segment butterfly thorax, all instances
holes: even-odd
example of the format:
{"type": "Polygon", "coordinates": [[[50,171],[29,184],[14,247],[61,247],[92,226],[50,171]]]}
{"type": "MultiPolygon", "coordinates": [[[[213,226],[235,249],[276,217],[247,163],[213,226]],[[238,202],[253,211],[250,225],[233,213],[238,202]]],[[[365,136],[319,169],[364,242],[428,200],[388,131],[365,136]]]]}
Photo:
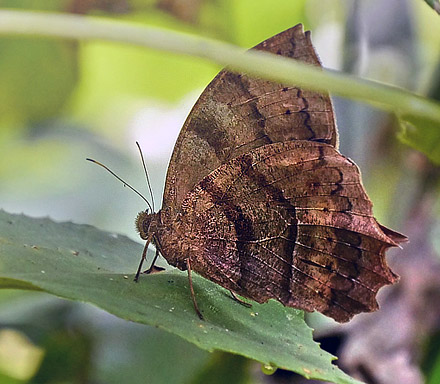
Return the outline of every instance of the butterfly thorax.
{"type": "Polygon", "coordinates": [[[190,236],[190,232],[188,227],[181,218],[182,217],[181,213],[170,207],[164,207],[157,214],[157,221],[155,231],[154,240],[162,255],[170,265],[174,266],[182,270],[186,270],[186,259],[189,258],[192,253],[192,245],[189,240],[190,236]]]}
{"type": "Polygon", "coordinates": [[[183,229],[178,220],[179,215],[170,208],[165,208],[156,213],[149,213],[149,210],[139,212],[135,222],[136,228],[139,233],[141,238],[155,245],[162,255],[170,265],[174,266],[182,270],[186,270],[185,258],[188,258],[188,249],[184,245],[187,241],[185,234],[181,230],[183,229]]]}

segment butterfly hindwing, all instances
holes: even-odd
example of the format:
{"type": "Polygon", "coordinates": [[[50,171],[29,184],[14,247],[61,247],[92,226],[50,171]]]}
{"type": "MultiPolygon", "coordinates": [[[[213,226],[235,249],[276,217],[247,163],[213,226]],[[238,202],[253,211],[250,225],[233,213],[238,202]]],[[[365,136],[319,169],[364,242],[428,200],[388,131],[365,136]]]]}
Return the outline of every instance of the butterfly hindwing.
{"type": "Polygon", "coordinates": [[[385,263],[385,250],[397,244],[384,233],[372,215],[372,205],[363,188],[357,166],[330,145],[305,141],[292,141],[263,146],[229,161],[205,177],[188,195],[183,203],[179,223],[174,225],[186,239],[188,253],[181,257],[189,257],[195,271],[225,287],[256,301],[265,302],[272,297],[286,305],[310,311],[318,310],[340,321],[347,321],[356,313],[378,309],[375,296],[381,286],[394,282],[396,278],[385,263]]]}

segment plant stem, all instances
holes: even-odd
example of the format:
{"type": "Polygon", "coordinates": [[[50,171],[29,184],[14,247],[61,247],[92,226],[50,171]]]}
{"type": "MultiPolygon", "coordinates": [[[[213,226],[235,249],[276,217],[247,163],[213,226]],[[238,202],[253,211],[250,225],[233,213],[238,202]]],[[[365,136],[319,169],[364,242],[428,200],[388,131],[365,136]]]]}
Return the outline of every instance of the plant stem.
{"type": "Polygon", "coordinates": [[[318,91],[328,91],[343,97],[364,102],[400,115],[410,115],[440,123],[440,104],[402,89],[359,78],[338,72],[316,68],[297,61],[259,51],[248,51],[244,53],[242,49],[233,45],[201,37],[184,34],[158,28],[107,19],[66,14],[62,14],[0,10],[0,35],[19,35],[53,37],[81,40],[89,40],[96,39],[148,47],[159,50],[205,58],[233,69],[286,84],[294,85],[318,91]]]}

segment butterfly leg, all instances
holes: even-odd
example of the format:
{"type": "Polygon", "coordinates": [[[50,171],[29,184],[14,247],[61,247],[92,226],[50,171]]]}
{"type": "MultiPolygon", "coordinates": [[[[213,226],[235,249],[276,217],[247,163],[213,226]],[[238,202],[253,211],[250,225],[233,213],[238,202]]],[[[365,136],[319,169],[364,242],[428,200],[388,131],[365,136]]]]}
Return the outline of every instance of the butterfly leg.
{"type": "Polygon", "coordinates": [[[154,258],[151,264],[150,268],[143,272],[143,274],[150,274],[160,272],[164,270],[165,270],[165,268],[159,267],[157,267],[154,265],[159,255],[159,250],[160,249],[156,248],[156,253],[154,258]]]}
{"type": "MultiPolygon", "coordinates": [[[[152,236],[150,236],[147,240],[145,245],[143,251],[139,266],[136,274],[134,280],[136,282],[138,281],[141,270],[144,260],[146,260],[146,256],[149,244],[151,242],[152,236]]],[[[155,259],[154,260],[155,262],[155,259]]]]}
{"type": "Polygon", "coordinates": [[[232,299],[236,301],[242,305],[248,308],[251,308],[252,306],[252,304],[248,303],[241,299],[231,290],[230,291],[230,292],[232,299]]]}
{"type": "Polygon", "coordinates": [[[186,263],[188,274],[188,279],[190,288],[191,296],[195,310],[198,316],[201,320],[205,320],[204,319],[198,307],[197,302],[195,296],[192,280],[191,270],[191,266],[189,258],[187,260],[186,258],[186,263]]]}

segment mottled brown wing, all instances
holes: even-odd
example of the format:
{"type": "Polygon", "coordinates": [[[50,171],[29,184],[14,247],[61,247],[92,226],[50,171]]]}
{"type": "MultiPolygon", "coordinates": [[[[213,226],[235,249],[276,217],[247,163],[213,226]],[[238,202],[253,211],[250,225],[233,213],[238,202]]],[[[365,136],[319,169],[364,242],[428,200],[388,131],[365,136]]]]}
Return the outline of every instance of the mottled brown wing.
{"type": "Polygon", "coordinates": [[[309,311],[317,310],[341,322],[348,321],[354,314],[377,310],[376,294],[380,287],[396,282],[397,277],[386,264],[384,251],[406,238],[394,232],[394,240],[387,234],[372,215],[372,204],[363,188],[357,166],[331,146],[317,142],[291,141],[260,147],[221,166],[202,180],[183,202],[179,225],[188,247],[187,254],[195,271],[223,286],[258,302],[265,302],[272,297],[285,305],[309,311]]]}
{"type": "MultiPolygon", "coordinates": [[[[222,70],[207,87],[193,108],[184,125],[177,140],[169,165],[164,192],[163,207],[178,208],[187,194],[200,180],[222,164],[233,158],[263,145],[290,140],[310,140],[322,142],[337,146],[337,135],[332,105],[329,96],[314,92],[270,82],[222,70]]],[[[302,25],[298,25],[261,43],[254,48],[278,54],[315,65],[320,66],[319,60],[311,43],[310,32],[303,32],[302,25]]]]}

